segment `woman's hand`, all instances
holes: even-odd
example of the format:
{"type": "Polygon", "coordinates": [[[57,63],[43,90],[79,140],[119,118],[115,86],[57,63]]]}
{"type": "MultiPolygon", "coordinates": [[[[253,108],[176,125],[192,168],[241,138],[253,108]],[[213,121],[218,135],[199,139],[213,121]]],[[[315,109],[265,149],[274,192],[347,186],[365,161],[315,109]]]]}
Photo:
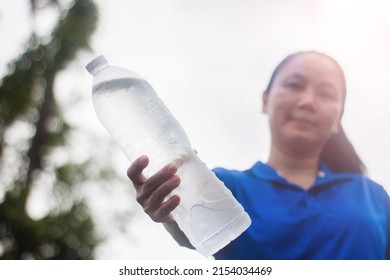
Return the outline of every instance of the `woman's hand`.
{"type": "Polygon", "coordinates": [[[136,191],[136,199],[143,209],[151,218],[154,222],[162,223],[166,229],[178,243],[179,245],[193,249],[193,247],[184,233],[180,229],[177,224],[173,219],[171,213],[180,203],[180,197],[176,195],[172,195],[169,199],[165,199],[180,183],[180,178],[176,175],[177,167],[173,164],[169,164],[165,166],[159,171],[149,178],[146,178],[142,173],[150,161],[147,156],[141,156],[133,162],[127,170],[127,174],[131,181],[132,181],[136,191]]]}
{"type": "Polygon", "coordinates": [[[147,167],[149,160],[147,156],[141,156],[133,162],[127,170],[127,174],[131,181],[132,181],[136,191],[136,199],[146,213],[150,216],[153,221],[160,223],[172,223],[173,221],[171,213],[179,204],[181,199],[175,194],[168,199],[165,198],[180,184],[180,178],[176,175],[177,167],[173,164],[169,164],[165,166],[151,177],[147,178],[142,174],[143,170],[147,167]]]}

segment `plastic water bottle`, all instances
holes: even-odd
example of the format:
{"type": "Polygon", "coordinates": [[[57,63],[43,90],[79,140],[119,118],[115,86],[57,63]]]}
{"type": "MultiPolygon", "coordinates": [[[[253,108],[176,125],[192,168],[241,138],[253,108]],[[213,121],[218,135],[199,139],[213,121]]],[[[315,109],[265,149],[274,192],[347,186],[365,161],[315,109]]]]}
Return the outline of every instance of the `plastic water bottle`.
{"type": "Polygon", "coordinates": [[[145,170],[145,174],[153,174],[169,163],[175,163],[178,168],[177,174],[181,179],[181,183],[171,194],[177,194],[182,198],[179,205],[172,213],[173,217],[192,245],[205,256],[212,255],[224,247],[243,232],[250,225],[251,221],[248,215],[234,197],[230,191],[200,159],[194,152],[185,131],[156,94],[150,84],[137,74],[124,68],[109,65],[104,56],[99,56],[86,65],[86,69],[93,75],[92,97],[95,110],[100,121],[117,142],[131,162],[142,155],[148,155],[150,164],[145,170]]]}

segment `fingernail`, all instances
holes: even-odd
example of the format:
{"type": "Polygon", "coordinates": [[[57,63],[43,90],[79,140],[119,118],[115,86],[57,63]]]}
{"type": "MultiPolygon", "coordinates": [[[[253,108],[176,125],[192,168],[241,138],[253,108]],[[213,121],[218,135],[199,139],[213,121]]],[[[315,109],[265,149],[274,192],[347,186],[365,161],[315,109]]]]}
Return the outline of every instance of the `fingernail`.
{"type": "Polygon", "coordinates": [[[139,158],[139,163],[143,165],[147,163],[148,159],[146,155],[144,155],[139,158]]]}
{"type": "Polygon", "coordinates": [[[167,168],[169,172],[173,173],[176,172],[177,168],[174,164],[169,164],[167,168]]]}

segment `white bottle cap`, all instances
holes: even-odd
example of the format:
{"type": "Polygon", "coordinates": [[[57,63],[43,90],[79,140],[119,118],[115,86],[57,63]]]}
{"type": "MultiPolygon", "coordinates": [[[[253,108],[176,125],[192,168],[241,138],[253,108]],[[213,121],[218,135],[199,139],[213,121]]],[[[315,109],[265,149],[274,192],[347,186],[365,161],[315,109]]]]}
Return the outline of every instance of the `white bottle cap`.
{"type": "Polygon", "coordinates": [[[92,74],[92,72],[95,68],[99,66],[107,63],[107,62],[106,58],[102,55],[100,55],[88,63],[85,67],[86,68],[88,72],[92,74]]]}

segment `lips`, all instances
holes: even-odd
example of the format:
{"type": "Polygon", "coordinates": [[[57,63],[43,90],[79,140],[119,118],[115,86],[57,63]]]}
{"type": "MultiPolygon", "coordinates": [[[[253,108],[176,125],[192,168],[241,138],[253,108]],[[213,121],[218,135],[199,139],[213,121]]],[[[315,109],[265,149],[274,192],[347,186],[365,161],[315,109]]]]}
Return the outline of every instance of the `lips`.
{"type": "Polygon", "coordinates": [[[291,116],[290,121],[292,121],[303,126],[308,126],[312,127],[316,125],[316,124],[313,120],[306,118],[296,117],[292,117],[291,116]]]}

